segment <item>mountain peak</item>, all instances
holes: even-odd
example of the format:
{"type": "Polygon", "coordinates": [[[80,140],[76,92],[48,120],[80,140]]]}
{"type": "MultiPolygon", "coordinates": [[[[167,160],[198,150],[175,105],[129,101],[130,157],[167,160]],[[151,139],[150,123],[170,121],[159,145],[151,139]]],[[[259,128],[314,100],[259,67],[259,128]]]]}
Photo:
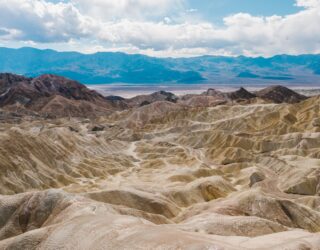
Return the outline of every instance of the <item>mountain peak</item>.
{"type": "Polygon", "coordinates": [[[307,99],[307,97],[296,92],[284,86],[278,85],[274,86],[271,86],[256,92],[257,96],[258,96],[262,98],[270,100],[276,103],[281,103],[285,102],[290,103],[294,103],[302,101],[307,99]]]}
{"type": "Polygon", "coordinates": [[[240,89],[234,92],[228,93],[229,98],[233,100],[238,100],[240,99],[247,100],[258,97],[254,94],[246,90],[245,88],[241,87],[240,89]]]}
{"type": "Polygon", "coordinates": [[[104,98],[102,95],[95,91],[89,89],[84,85],[78,82],[59,76],[51,74],[47,74],[34,78],[28,78],[12,74],[0,74],[0,107],[9,108],[19,106],[27,110],[33,111],[44,114],[50,113],[51,116],[87,116],[91,117],[98,114],[106,113],[112,109],[117,109],[118,104],[104,98]]]}

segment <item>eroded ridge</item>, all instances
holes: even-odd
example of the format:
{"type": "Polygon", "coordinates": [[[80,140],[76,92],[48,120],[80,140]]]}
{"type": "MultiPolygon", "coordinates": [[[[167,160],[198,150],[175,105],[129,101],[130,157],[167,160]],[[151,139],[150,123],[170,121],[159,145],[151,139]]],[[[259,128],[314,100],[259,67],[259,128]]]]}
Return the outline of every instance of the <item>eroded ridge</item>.
{"type": "MultiPolygon", "coordinates": [[[[177,101],[162,100],[93,118],[26,119],[19,123],[3,122],[0,131],[0,216],[0,249],[253,249],[320,249],[320,119],[320,97],[313,97],[298,103],[247,102],[223,103],[209,107],[199,105],[192,107],[177,101]]],[[[242,90],[242,96],[248,96],[242,90]]]]}

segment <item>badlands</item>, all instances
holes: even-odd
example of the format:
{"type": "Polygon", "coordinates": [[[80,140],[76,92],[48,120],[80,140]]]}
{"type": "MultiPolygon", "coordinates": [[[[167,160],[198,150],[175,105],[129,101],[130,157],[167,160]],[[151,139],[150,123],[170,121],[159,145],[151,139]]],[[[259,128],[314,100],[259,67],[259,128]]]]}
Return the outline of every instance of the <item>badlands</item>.
{"type": "Polygon", "coordinates": [[[306,97],[281,86],[275,86],[253,93],[243,89],[230,93],[224,93],[211,89],[200,95],[190,95],[179,97],[164,91],[128,99],[115,96],[105,97],[76,82],[52,75],[46,75],[33,79],[7,74],[0,75],[0,249],[200,249],[303,249],[320,249],[320,96],[306,97]]]}

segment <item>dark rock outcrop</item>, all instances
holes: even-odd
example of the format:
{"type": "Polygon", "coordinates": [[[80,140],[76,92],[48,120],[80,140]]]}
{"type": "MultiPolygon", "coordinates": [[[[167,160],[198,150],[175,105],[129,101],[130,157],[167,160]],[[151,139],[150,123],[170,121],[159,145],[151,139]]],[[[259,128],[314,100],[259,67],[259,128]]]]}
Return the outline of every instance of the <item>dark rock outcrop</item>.
{"type": "Polygon", "coordinates": [[[164,91],[160,91],[147,95],[140,95],[127,100],[128,105],[131,107],[138,107],[150,104],[155,102],[162,101],[166,101],[174,103],[176,103],[178,99],[178,97],[172,93],[164,91]]]}
{"type": "Polygon", "coordinates": [[[257,97],[257,96],[243,88],[242,86],[240,89],[234,92],[228,93],[227,94],[228,97],[232,100],[247,100],[252,99],[257,97]]]}
{"type": "Polygon", "coordinates": [[[263,99],[266,99],[275,103],[297,103],[307,99],[307,97],[296,92],[290,89],[283,86],[271,86],[256,92],[257,96],[263,99]]]}
{"type": "Polygon", "coordinates": [[[0,74],[0,107],[7,109],[14,110],[18,107],[25,110],[34,111],[52,117],[77,116],[83,116],[88,117],[99,115],[110,112],[112,110],[117,109],[119,105],[107,99],[96,91],[88,89],[86,86],[72,80],[62,77],[48,74],[35,78],[28,78],[21,76],[10,74],[0,74]]]}

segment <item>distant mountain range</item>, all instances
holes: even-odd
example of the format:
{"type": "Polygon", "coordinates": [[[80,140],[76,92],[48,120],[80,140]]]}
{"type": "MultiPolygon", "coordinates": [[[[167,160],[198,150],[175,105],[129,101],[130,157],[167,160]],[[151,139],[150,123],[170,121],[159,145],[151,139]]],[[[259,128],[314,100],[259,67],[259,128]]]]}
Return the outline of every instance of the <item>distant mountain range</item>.
{"type": "Polygon", "coordinates": [[[86,84],[123,83],[155,84],[164,83],[219,83],[223,84],[244,83],[263,83],[267,84],[283,82],[297,84],[316,84],[320,83],[320,55],[303,55],[297,56],[281,55],[268,58],[259,57],[253,58],[241,56],[237,57],[209,56],[205,56],[189,58],[155,58],[142,55],[132,55],[121,53],[101,52],[93,54],[83,54],[75,52],[59,52],[52,50],[40,50],[32,48],[11,49],[7,48],[0,48],[0,72],[5,72],[19,74],[29,77],[35,77],[44,74],[54,74],[70,78],[86,84]]]}

